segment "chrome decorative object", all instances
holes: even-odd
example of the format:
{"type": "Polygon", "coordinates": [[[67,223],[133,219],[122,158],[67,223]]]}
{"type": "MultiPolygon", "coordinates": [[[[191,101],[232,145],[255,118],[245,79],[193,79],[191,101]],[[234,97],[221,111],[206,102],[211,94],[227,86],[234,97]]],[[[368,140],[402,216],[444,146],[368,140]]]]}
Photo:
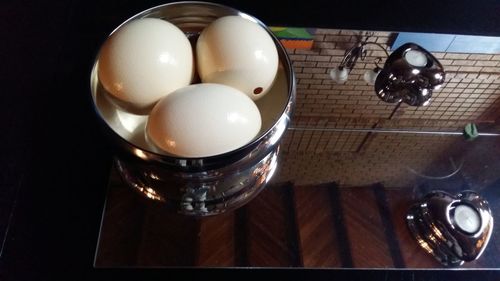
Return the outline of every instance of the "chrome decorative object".
{"type": "Polygon", "coordinates": [[[330,71],[330,77],[337,83],[345,83],[348,79],[348,75],[355,66],[358,60],[365,60],[367,53],[367,46],[371,45],[380,48],[385,52],[387,58],[382,69],[379,65],[383,59],[382,57],[377,57],[374,63],[375,67],[371,70],[368,70],[363,76],[364,81],[371,85],[375,84],[375,90],[378,97],[382,100],[389,103],[399,103],[404,102],[412,106],[416,106],[427,105],[430,100],[433,91],[441,87],[445,79],[445,73],[443,67],[433,55],[423,48],[413,43],[406,43],[389,55],[386,49],[381,44],[369,41],[373,33],[367,33],[366,38],[358,40],[356,45],[347,50],[339,66],[330,71]]]}
{"type": "Polygon", "coordinates": [[[473,261],[480,257],[488,243],[493,229],[493,219],[487,201],[480,197],[480,195],[472,191],[464,191],[455,196],[442,191],[435,191],[428,194],[418,203],[412,206],[409,210],[406,217],[407,224],[411,233],[423,249],[434,256],[440,263],[446,266],[457,266],[461,265],[465,262],[473,261]]]}
{"type": "Polygon", "coordinates": [[[267,30],[277,47],[280,63],[277,77],[270,92],[264,97],[256,102],[262,117],[262,128],[257,137],[245,146],[223,154],[202,158],[191,158],[163,155],[146,146],[144,129],[147,116],[136,116],[115,110],[104,97],[104,90],[97,76],[98,61],[95,63],[91,76],[91,91],[96,113],[104,131],[115,148],[115,163],[121,176],[127,184],[147,198],[165,205],[169,209],[185,215],[198,216],[214,215],[234,209],[247,203],[259,193],[272,176],[276,168],[280,141],[290,123],[296,92],[296,82],[291,62],[286,51],[279,41],[265,25],[256,18],[229,7],[207,2],[188,1],[169,3],[146,10],[128,19],[123,24],[135,19],[148,17],[165,19],[182,29],[191,41],[195,42],[201,30],[217,18],[230,15],[243,17],[255,22],[267,30]]]}
{"type": "Polygon", "coordinates": [[[375,87],[376,93],[381,100],[392,103],[400,102],[404,102],[412,106],[416,106],[427,105],[431,98],[433,91],[441,87],[445,80],[445,73],[443,68],[439,61],[428,51],[416,44],[412,43],[406,43],[394,51],[386,61],[382,70],[376,78],[375,87]]]}

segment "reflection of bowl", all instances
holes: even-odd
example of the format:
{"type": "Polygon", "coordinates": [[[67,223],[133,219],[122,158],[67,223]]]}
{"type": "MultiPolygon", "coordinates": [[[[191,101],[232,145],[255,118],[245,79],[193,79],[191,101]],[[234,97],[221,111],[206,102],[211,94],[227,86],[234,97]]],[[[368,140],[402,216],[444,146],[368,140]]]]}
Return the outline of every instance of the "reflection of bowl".
{"type": "Polygon", "coordinates": [[[98,79],[97,75],[98,61],[94,65],[91,76],[91,90],[97,114],[102,123],[104,130],[116,148],[116,163],[119,171],[126,182],[149,198],[164,202],[181,213],[191,215],[207,215],[216,214],[243,205],[256,195],[270,178],[276,166],[279,141],[289,124],[292,107],[295,100],[295,79],[291,63],[284,48],[263,23],[251,16],[229,7],[211,3],[199,2],[179,2],[158,6],[139,13],[126,21],[147,17],[162,18],[178,26],[194,42],[203,28],[219,17],[230,15],[236,15],[252,20],[266,29],[274,40],[278,51],[280,62],[277,78],[268,94],[256,102],[262,117],[262,129],[251,142],[235,150],[222,154],[204,158],[185,158],[161,154],[148,144],[145,140],[144,130],[147,117],[124,112],[117,108],[106,98],[107,94],[98,79]]]}

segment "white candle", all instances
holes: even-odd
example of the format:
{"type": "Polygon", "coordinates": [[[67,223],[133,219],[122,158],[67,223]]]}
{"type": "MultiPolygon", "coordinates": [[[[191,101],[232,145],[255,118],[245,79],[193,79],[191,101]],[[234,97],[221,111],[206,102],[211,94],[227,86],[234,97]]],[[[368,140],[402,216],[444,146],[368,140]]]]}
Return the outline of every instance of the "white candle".
{"type": "Polygon", "coordinates": [[[415,50],[409,50],[409,51],[405,53],[405,58],[408,63],[414,66],[419,67],[423,67],[427,65],[427,59],[426,55],[422,52],[415,50]]]}
{"type": "Polygon", "coordinates": [[[477,211],[469,205],[462,204],[457,206],[456,206],[454,214],[454,220],[457,227],[466,232],[470,233],[474,233],[478,231],[481,223],[481,219],[477,211]]]}

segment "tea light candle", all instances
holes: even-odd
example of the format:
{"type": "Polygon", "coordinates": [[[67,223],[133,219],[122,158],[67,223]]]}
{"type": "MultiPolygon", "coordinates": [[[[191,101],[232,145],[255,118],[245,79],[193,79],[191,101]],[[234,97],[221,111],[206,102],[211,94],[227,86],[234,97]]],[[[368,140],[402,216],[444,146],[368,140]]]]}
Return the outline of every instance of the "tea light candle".
{"type": "Polygon", "coordinates": [[[423,52],[415,50],[409,50],[404,55],[407,62],[413,66],[419,67],[423,67],[427,65],[427,58],[425,54],[423,52]]]}
{"type": "Polygon", "coordinates": [[[466,232],[470,233],[474,233],[478,231],[481,223],[481,219],[478,213],[475,209],[470,206],[465,204],[462,204],[455,207],[454,218],[455,223],[457,227],[466,232]]]}

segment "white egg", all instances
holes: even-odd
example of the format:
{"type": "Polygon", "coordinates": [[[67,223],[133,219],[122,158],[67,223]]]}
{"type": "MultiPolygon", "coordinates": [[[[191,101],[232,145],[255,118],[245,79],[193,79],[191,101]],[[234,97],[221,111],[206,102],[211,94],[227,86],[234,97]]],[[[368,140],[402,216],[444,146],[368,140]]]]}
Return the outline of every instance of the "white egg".
{"type": "Polygon", "coordinates": [[[133,21],[124,25],[110,35],[101,48],[98,60],[98,76],[105,89],[109,92],[113,102],[125,110],[138,114],[147,114],[160,98],[180,88],[190,84],[194,71],[192,46],[186,36],[178,27],[164,20],[152,18],[146,18],[133,21]]]}
{"type": "Polygon", "coordinates": [[[150,113],[146,128],[147,139],[156,147],[170,154],[185,157],[206,157],[220,154],[234,150],[250,142],[260,131],[261,123],[261,118],[258,108],[252,100],[239,90],[225,85],[205,83],[206,84],[195,84],[179,89],[160,100],[150,113]]]}
{"type": "Polygon", "coordinates": [[[239,16],[226,16],[216,20],[206,27],[199,36],[196,47],[197,68],[201,79],[204,83],[219,83],[234,87],[245,93],[255,101],[265,95],[271,87],[277,73],[279,60],[276,46],[272,38],[266,30],[256,23],[239,16]]]}

